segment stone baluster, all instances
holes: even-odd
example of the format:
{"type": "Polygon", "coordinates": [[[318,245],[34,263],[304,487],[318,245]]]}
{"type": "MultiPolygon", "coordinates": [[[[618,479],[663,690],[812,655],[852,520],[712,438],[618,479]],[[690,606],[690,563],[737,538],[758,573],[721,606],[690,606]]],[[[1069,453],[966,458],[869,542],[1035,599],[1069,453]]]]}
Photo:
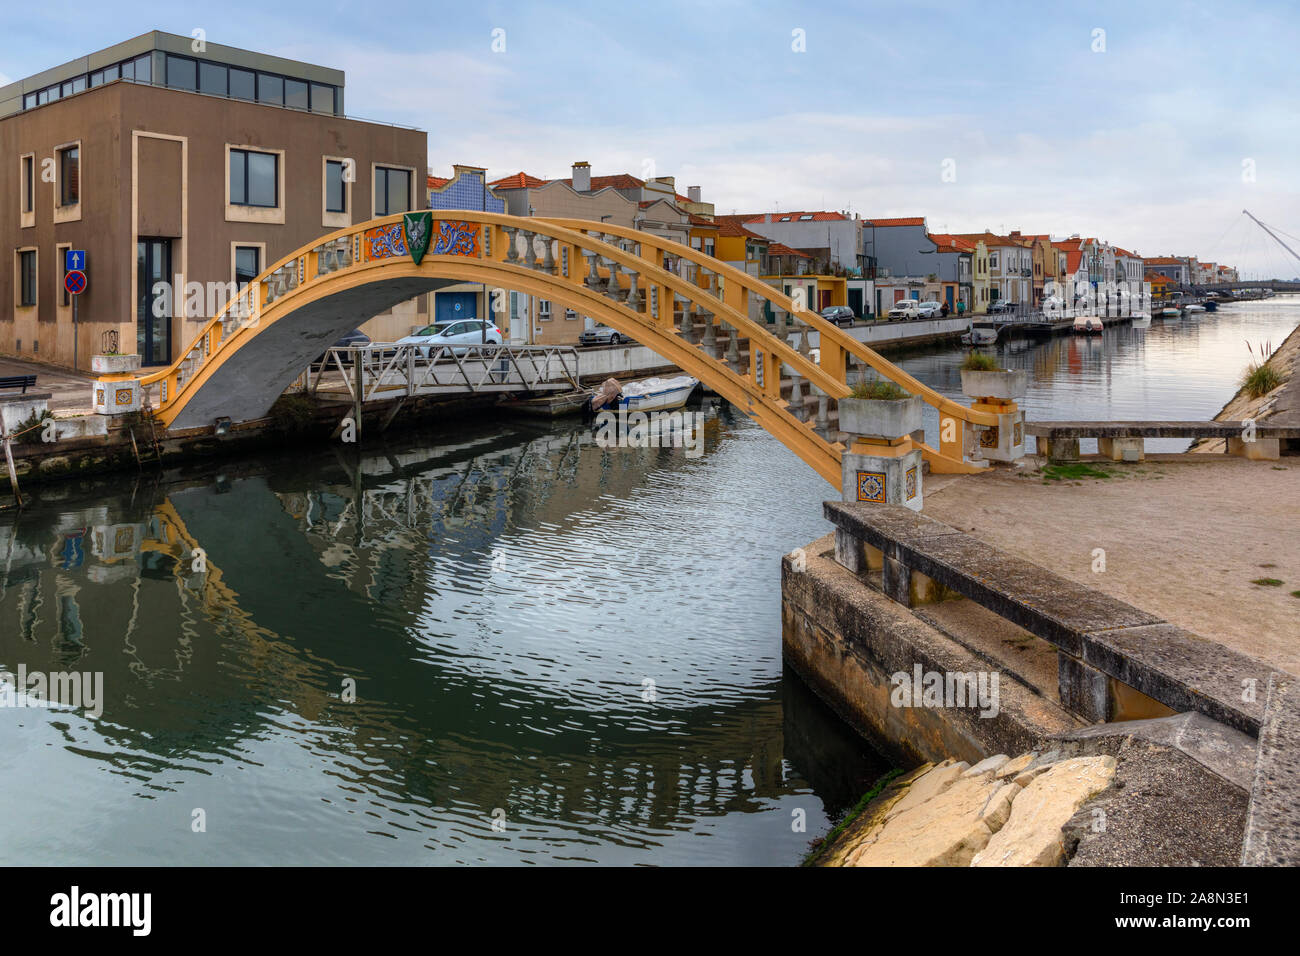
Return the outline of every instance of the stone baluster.
{"type": "Polygon", "coordinates": [[[589,261],[589,273],[585,280],[586,286],[594,291],[600,283],[600,279],[598,271],[598,255],[593,251],[584,250],[583,254],[587,256],[589,261]]]}
{"type": "Polygon", "coordinates": [[[693,342],[694,329],[693,318],[693,304],[688,301],[683,306],[682,321],[680,327],[680,331],[683,338],[688,342],[693,342]]]}
{"type": "Polygon", "coordinates": [[[555,240],[545,236],[543,237],[545,254],[544,259],[541,265],[541,269],[548,273],[554,274],[556,270],[556,259],[554,254],[555,240]]]}
{"type": "Polygon", "coordinates": [[[813,390],[817,396],[818,400],[818,405],[815,422],[816,430],[824,436],[829,428],[829,402],[827,393],[813,385],[813,390]]]}
{"type": "Polygon", "coordinates": [[[719,358],[719,348],[717,342],[717,326],[712,320],[712,313],[702,309],[701,316],[705,323],[701,346],[706,355],[715,360],[719,358]]]}
{"type": "Polygon", "coordinates": [[[502,227],[507,236],[507,255],[506,260],[508,264],[515,265],[519,265],[519,254],[517,246],[517,241],[518,227],[508,227],[502,227]]]}
{"type": "Polygon", "coordinates": [[[622,297],[622,291],[618,280],[619,272],[619,265],[615,260],[610,260],[609,265],[609,274],[606,286],[606,295],[614,301],[620,301],[622,297]]]}
{"type": "Polygon", "coordinates": [[[726,360],[733,371],[740,372],[739,333],[737,328],[731,326],[727,326],[729,333],[729,341],[726,356],[726,360]]]}
{"type": "Polygon", "coordinates": [[[521,230],[524,240],[524,247],[525,251],[523,263],[524,267],[533,270],[537,269],[537,259],[535,241],[536,233],[529,230],[521,230]]]}
{"type": "Polygon", "coordinates": [[[809,331],[807,324],[802,324],[799,329],[800,335],[800,340],[798,348],[799,353],[807,358],[810,355],[811,349],[808,337],[809,331]]]}
{"type": "Polygon", "coordinates": [[[637,285],[638,274],[634,272],[629,272],[629,286],[626,301],[628,308],[635,312],[641,312],[641,296],[638,290],[637,285]]]}
{"type": "Polygon", "coordinates": [[[792,376],[792,386],[791,395],[789,400],[792,412],[799,421],[803,421],[805,417],[804,399],[802,389],[802,378],[796,370],[792,376]]]}

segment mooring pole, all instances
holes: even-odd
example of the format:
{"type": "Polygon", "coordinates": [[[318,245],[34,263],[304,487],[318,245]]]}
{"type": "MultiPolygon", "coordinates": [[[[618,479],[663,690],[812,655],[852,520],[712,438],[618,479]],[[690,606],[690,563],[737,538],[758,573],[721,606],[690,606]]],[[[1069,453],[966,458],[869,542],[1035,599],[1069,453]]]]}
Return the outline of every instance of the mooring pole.
{"type": "Polygon", "coordinates": [[[19,509],[23,508],[23,501],[19,487],[16,469],[11,448],[12,438],[9,434],[2,415],[0,415],[0,441],[3,445],[11,487],[19,509]]]}

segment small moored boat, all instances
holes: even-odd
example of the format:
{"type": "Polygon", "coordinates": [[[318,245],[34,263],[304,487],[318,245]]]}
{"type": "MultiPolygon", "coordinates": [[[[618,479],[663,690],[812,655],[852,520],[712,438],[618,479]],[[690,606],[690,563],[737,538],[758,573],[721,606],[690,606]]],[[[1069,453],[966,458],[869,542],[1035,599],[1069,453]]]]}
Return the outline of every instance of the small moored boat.
{"type": "Polygon", "coordinates": [[[1181,318],[1182,314],[1181,310],[1174,308],[1164,308],[1159,313],[1162,318],[1167,319],[1176,319],[1181,318]]]}
{"type": "Polygon", "coordinates": [[[1104,330],[1104,324],[1100,318],[1096,316],[1080,316],[1074,319],[1073,328],[1073,332],[1077,334],[1101,334],[1104,330]]]}
{"type": "Polygon", "coordinates": [[[622,395],[614,404],[629,411],[653,411],[673,409],[684,406],[691,393],[699,383],[698,379],[685,375],[669,378],[660,378],[656,377],[627,383],[621,386],[622,395]]]}
{"type": "Polygon", "coordinates": [[[1201,305],[1192,303],[1184,307],[1185,312],[1190,313],[1202,313],[1206,311],[1205,307],[1201,305]]]}
{"type": "Polygon", "coordinates": [[[961,337],[962,344],[972,346],[990,345],[996,343],[998,336],[997,330],[988,328],[978,328],[972,327],[967,333],[963,333],[961,337]]]}

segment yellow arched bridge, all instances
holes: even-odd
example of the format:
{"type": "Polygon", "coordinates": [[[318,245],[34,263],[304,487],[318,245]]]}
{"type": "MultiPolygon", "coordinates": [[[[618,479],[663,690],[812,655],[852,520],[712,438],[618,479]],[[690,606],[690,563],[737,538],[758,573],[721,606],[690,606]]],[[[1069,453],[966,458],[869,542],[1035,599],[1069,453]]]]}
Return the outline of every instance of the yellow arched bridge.
{"type": "Polygon", "coordinates": [[[939,447],[920,446],[933,472],[973,472],[983,466],[967,459],[973,427],[997,425],[996,415],[957,404],[932,390],[840,329],[755,277],[676,241],[630,229],[585,220],[524,218],[484,212],[438,210],[419,218],[428,231],[427,250],[417,263],[420,235],[408,236],[402,215],[383,217],[333,232],[273,264],[221,310],[173,365],[139,379],[159,422],[176,429],[207,426],[222,416],[238,421],[262,417],[316,356],[362,321],[414,296],[459,282],[475,282],[537,296],[591,317],[646,346],[740,408],[833,484],[840,486],[842,445],[826,425],[825,409],[851,392],[846,380],[852,364],[861,363],[938,409],[941,423],[939,447]],[[819,332],[819,348],[813,354],[804,332],[819,332]],[[776,323],[759,318],[768,302],[776,323]],[[815,422],[807,406],[820,409],[815,422]]]}

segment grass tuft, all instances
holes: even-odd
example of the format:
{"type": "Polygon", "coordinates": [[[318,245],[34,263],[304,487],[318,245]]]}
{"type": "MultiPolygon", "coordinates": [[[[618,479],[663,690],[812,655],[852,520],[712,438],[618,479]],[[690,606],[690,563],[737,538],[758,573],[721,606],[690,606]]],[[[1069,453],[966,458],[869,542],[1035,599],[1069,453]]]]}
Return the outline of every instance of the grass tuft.
{"type": "Polygon", "coordinates": [[[971,352],[966,357],[961,366],[961,370],[980,371],[1001,371],[1000,366],[994,357],[985,353],[971,352]]]}
{"type": "Polygon", "coordinates": [[[1252,584],[1262,586],[1275,587],[1280,586],[1284,583],[1282,580],[1274,578],[1258,578],[1251,581],[1252,584]]]}
{"type": "Polygon", "coordinates": [[[911,394],[891,381],[877,379],[869,382],[860,381],[851,388],[851,397],[855,399],[880,400],[899,400],[908,398],[911,394]]]}
{"type": "Polygon", "coordinates": [[[1104,479],[1112,478],[1112,473],[1081,463],[1076,464],[1048,464],[1043,467],[1042,472],[1046,479],[1053,481],[1071,480],[1088,477],[1104,479]]]}

